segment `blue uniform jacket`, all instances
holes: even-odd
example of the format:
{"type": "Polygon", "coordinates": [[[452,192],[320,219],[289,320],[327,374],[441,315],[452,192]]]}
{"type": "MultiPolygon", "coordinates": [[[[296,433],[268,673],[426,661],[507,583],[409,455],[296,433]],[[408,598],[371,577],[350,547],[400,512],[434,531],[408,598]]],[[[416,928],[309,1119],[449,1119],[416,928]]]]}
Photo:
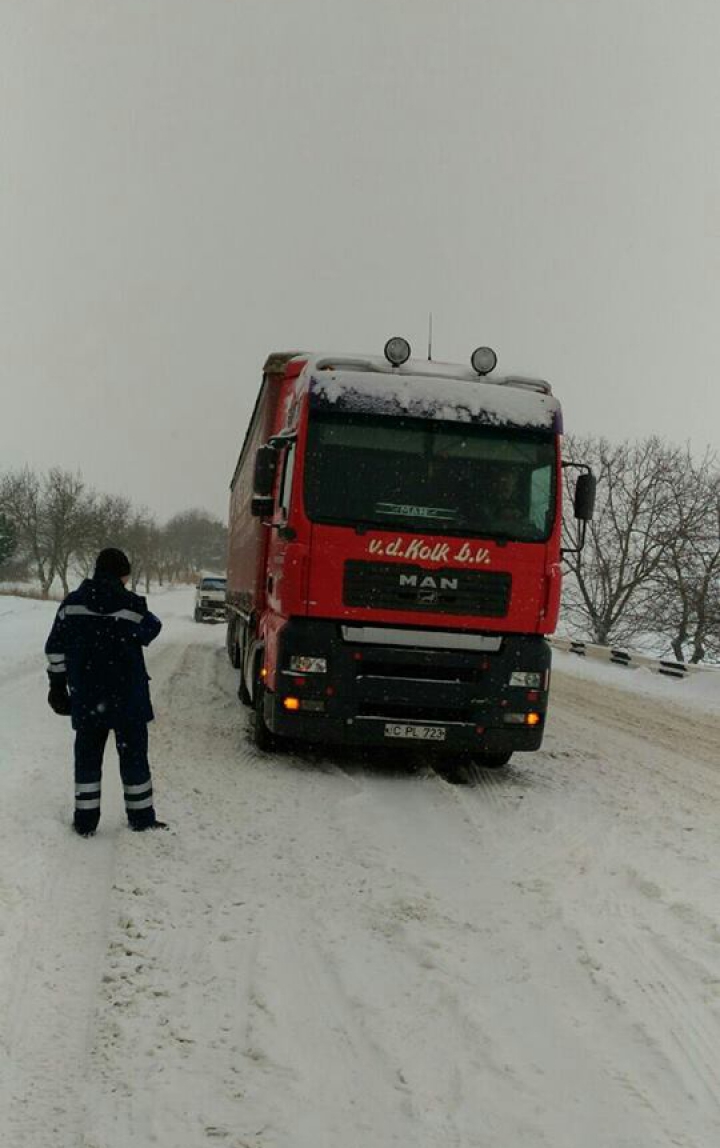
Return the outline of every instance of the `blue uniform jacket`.
{"type": "Polygon", "coordinates": [[[64,600],[58,611],[45,647],[51,681],[67,681],[71,703],[72,724],[75,729],[87,726],[115,728],[153,720],[153,715],[143,650],[161,631],[161,621],[148,610],[146,599],[128,591],[118,579],[100,577],[86,580],[64,600]]]}

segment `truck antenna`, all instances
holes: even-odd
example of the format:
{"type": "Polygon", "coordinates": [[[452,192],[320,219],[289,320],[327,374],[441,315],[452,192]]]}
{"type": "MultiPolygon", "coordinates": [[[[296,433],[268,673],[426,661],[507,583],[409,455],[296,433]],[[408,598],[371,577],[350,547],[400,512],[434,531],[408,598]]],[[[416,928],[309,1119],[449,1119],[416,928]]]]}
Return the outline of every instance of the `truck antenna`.
{"type": "Polygon", "coordinates": [[[432,361],[432,323],[433,319],[432,312],[429,312],[428,344],[428,361],[432,361]]]}

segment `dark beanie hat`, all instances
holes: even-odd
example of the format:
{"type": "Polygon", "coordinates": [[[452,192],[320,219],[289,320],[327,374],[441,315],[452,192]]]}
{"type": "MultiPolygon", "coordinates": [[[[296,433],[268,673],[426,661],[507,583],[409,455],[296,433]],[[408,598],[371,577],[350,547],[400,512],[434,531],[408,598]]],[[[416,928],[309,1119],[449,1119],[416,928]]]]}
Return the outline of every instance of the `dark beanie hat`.
{"type": "Polygon", "coordinates": [[[100,552],[96,559],[95,570],[95,577],[102,576],[120,579],[130,573],[131,568],[129,560],[123,551],[115,548],[106,548],[100,552]]]}

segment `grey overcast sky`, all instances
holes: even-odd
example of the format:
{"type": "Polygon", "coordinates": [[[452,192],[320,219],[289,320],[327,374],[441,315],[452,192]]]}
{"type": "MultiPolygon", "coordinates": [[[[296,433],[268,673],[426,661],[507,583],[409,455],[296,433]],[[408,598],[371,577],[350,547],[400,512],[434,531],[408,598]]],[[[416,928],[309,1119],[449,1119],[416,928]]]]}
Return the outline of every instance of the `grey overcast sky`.
{"type": "Polygon", "coordinates": [[[77,467],[99,489],[125,493],[163,515],[201,505],[225,517],[228,484],[268,350],[288,348],[380,351],[388,334],[403,334],[424,354],[428,310],[434,313],[436,357],[463,361],[479,342],[496,347],[501,368],[548,377],[564,406],[566,429],[620,439],[651,434],[718,447],[720,360],[720,7],[715,0],[149,0],[0,0],[0,469],[21,465],[77,467]]]}

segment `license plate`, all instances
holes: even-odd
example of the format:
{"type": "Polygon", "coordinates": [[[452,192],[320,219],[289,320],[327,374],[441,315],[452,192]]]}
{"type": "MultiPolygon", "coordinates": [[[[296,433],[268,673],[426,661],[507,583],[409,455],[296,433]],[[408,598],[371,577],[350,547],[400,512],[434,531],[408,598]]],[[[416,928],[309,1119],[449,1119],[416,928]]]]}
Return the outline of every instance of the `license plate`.
{"type": "Polygon", "coordinates": [[[439,726],[434,726],[407,724],[385,724],[384,733],[385,738],[410,739],[436,741],[444,741],[446,737],[446,728],[439,726]]]}

